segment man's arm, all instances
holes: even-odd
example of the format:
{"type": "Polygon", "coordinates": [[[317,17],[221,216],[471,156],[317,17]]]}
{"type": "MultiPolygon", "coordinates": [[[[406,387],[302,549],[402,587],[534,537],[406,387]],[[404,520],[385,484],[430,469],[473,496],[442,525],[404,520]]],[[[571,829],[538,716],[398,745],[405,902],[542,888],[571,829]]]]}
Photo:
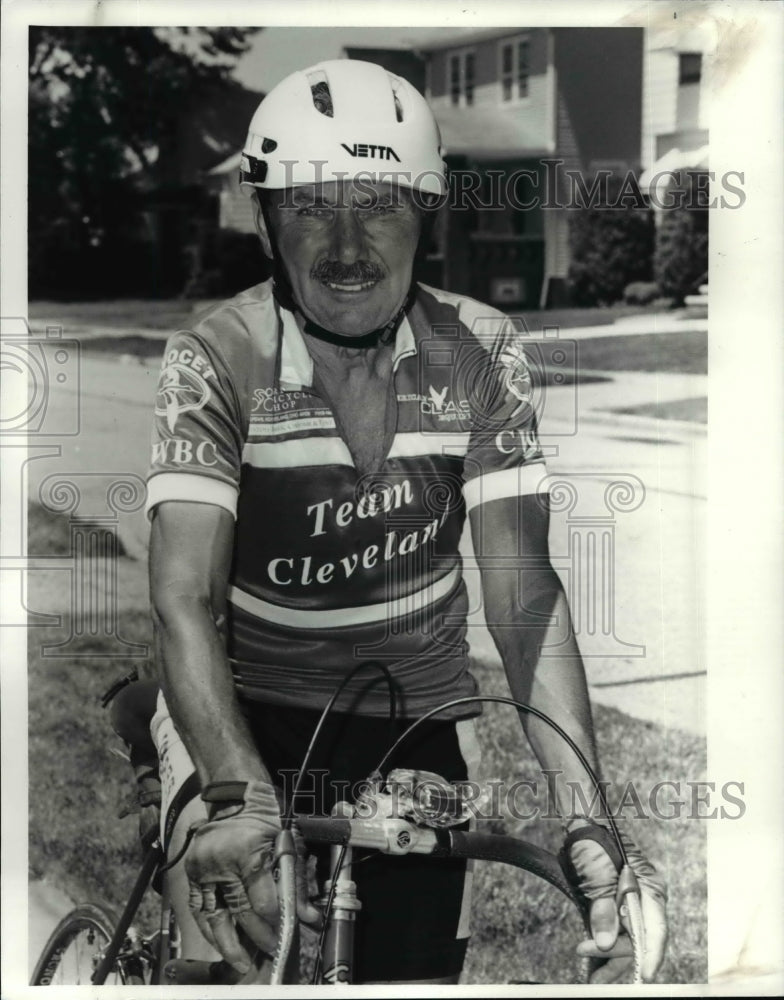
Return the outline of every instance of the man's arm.
{"type": "MultiPolygon", "coordinates": [[[[573,634],[568,605],[559,579],[550,562],[548,542],[549,517],[545,496],[504,497],[475,507],[470,512],[471,529],[480,570],[487,626],[501,655],[512,696],[547,714],[571,736],[596,771],[598,764],[585,672],[573,634]]],[[[542,721],[526,714],[522,721],[533,749],[544,770],[561,772],[562,778],[551,783],[561,816],[568,817],[575,807],[567,781],[581,784],[587,803],[594,798],[592,782],[582,765],[563,739],[542,721]]]]}
{"type": "MultiPolygon", "coordinates": [[[[500,652],[513,696],[548,715],[572,738],[599,777],[598,762],[585,673],[573,633],[568,605],[562,586],[550,562],[548,540],[549,516],[544,496],[528,495],[493,500],[475,507],[470,512],[472,534],[480,569],[488,627],[500,652]]],[[[594,981],[620,981],[628,972],[629,939],[618,938],[619,915],[615,897],[616,871],[605,852],[590,840],[576,843],[568,850],[582,889],[591,900],[590,919],[593,941],[580,946],[580,954],[612,958],[594,981]]],[[[548,777],[560,814],[571,834],[590,823],[578,816],[602,817],[602,810],[588,773],[564,740],[545,723],[527,714],[522,720],[533,749],[543,769],[557,773],[548,777]],[[582,800],[575,800],[573,790],[578,784],[582,790],[582,800]]],[[[654,870],[628,836],[625,841],[628,858],[641,886],[645,944],[642,965],[643,981],[651,981],[662,961],[666,939],[663,887],[654,870]]]]}
{"type": "Polygon", "coordinates": [[[225,616],[226,591],[233,547],[234,521],[229,511],[209,504],[169,501],[156,506],[152,524],[150,547],[150,588],[161,684],[171,716],[194,762],[202,786],[217,781],[271,780],[259,756],[240,710],[219,624],[225,616]]]}

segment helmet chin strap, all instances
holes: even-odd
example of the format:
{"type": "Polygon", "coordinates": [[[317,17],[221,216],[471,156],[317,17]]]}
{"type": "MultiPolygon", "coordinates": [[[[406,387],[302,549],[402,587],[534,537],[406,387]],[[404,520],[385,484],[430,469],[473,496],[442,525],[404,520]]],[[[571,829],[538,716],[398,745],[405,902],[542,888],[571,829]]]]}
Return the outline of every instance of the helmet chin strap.
{"type": "Polygon", "coordinates": [[[304,322],[304,331],[311,336],[336,346],[358,349],[366,349],[388,344],[392,342],[402,319],[414,297],[413,286],[406,297],[402,305],[388,322],[383,326],[360,336],[351,337],[335,333],[308,319],[300,309],[293,303],[295,309],[302,315],[304,322]]]}

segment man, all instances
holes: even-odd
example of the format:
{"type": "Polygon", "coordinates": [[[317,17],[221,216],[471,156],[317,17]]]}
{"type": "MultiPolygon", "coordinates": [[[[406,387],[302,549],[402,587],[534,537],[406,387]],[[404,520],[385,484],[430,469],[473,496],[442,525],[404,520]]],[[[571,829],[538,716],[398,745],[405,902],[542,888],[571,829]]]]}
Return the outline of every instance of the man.
{"type": "MultiPolygon", "coordinates": [[[[549,562],[543,463],[524,356],[509,320],[480,303],[412,283],[412,267],[447,188],[437,127],[421,94],[379,66],[336,60],[293,74],[267,95],[254,117],[242,159],[242,184],[252,193],[257,229],[275,277],[216,307],[168,342],[160,385],[149,490],[152,596],[163,696],[153,727],[163,764],[164,811],[193,767],[211,812],[187,850],[189,906],[203,935],[240,973],[252,978],[253,947],[272,952],[278,911],[269,853],[281,820],[275,792],[299,766],[319,714],[340,681],[362,660],[384,662],[394,680],[402,725],[447,700],[476,693],[465,645],[468,606],[457,547],[467,510],[479,559],[486,616],[515,696],[553,717],[597,765],[586,685],[561,586],[549,562]]],[[[357,947],[358,981],[456,983],[467,943],[468,880],[462,862],[427,868],[413,858],[368,861],[355,871],[363,910],[357,947]]],[[[328,811],[340,785],[366,777],[388,745],[388,692],[379,673],[368,668],[349,683],[313,766],[330,770],[315,807],[328,811]]],[[[411,751],[411,765],[462,781],[475,773],[474,707],[469,704],[431,721],[411,751]]],[[[614,866],[594,840],[576,838],[569,852],[591,899],[595,947],[609,955],[618,935],[614,866]]],[[[523,720],[541,765],[564,776],[554,789],[568,834],[591,827],[598,815],[576,814],[566,781],[577,782],[592,799],[589,777],[565,743],[541,722],[523,720]]],[[[641,881],[648,942],[644,973],[652,979],[664,948],[663,895],[653,869],[630,843],[629,855],[641,881]]],[[[193,799],[180,817],[178,835],[205,807],[193,799]]],[[[318,915],[303,897],[299,916],[313,922],[318,915]]],[[[181,866],[178,909],[184,909],[181,866]]]]}

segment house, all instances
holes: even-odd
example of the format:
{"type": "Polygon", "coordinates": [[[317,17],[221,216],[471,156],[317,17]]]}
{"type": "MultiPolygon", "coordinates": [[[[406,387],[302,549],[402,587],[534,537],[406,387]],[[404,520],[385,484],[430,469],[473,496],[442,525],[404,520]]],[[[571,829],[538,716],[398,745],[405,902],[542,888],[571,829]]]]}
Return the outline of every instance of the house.
{"type": "Polygon", "coordinates": [[[569,259],[569,207],[578,184],[589,189],[599,171],[623,175],[638,168],[641,119],[643,31],[637,28],[539,28],[498,29],[428,46],[426,94],[439,123],[451,168],[463,175],[462,188],[481,178],[480,199],[468,199],[449,215],[443,284],[504,308],[532,308],[566,302],[569,259]]]}
{"type": "MultiPolygon", "coordinates": [[[[643,108],[641,162],[644,169],[639,183],[643,191],[650,192],[657,181],[666,179],[666,172],[682,169],[707,169],[710,96],[711,55],[715,47],[712,25],[705,19],[699,25],[687,27],[672,24],[647,30],[643,64],[643,108]]],[[[655,196],[652,203],[657,207],[655,196]]]]}
{"type": "MultiPolygon", "coordinates": [[[[422,87],[439,124],[452,179],[452,211],[442,213],[427,262],[425,280],[508,309],[558,304],[568,299],[570,185],[589,186],[601,170],[620,174],[640,170],[643,30],[638,28],[498,28],[457,35],[445,29],[442,37],[414,52],[398,49],[345,49],[346,56],[378,62],[422,87]]],[[[251,212],[238,187],[239,152],[211,170],[208,181],[219,192],[221,225],[243,233],[253,231],[251,212]]]]}

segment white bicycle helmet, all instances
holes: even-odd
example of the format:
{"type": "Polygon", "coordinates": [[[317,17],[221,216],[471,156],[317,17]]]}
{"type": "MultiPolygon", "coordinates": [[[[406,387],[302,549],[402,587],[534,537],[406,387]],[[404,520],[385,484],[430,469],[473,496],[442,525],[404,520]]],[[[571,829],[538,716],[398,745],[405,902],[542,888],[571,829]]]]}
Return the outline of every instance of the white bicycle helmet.
{"type": "Polygon", "coordinates": [[[411,84],[378,65],[358,60],[341,59],[322,62],[288,76],[264,98],[252,119],[241,159],[240,184],[250,194],[254,188],[275,189],[359,177],[390,181],[430,195],[443,196],[446,191],[446,173],[438,126],[424,98],[411,84]]]}

